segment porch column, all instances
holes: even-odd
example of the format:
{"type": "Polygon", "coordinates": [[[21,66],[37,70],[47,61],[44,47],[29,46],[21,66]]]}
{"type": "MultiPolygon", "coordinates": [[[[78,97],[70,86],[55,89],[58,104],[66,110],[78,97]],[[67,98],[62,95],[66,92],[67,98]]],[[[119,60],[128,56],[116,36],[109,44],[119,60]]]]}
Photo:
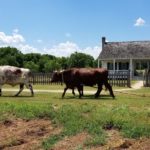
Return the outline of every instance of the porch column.
{"type": "Polygon", "coordinates": [[[119,62],[117,62],[117,70],[119,70],[119,62]]]}
{"type": "Polygon", "coordinates": [[[114,58],[113,60],[113,71],[115,71],[115,62],[116,62],[114,58]]]}
{"type": "Polygon", "coordinates": [[[130,79],[132,79],[133,71],[133,61],[134,60],[130,59],[130,68],[129,66],[130,70],[130,79]]]}

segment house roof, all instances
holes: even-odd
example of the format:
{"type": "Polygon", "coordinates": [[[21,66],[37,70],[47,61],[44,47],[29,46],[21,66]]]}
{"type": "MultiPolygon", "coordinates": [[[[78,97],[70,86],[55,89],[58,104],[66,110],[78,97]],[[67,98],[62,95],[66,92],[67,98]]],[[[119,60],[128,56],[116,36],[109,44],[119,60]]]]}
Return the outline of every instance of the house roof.
{"type": "Polygon", "coordinates": [[[136,59],[140,59],[138,58],[142,59],[149,58],[150,60],[150,41],[131,41],[129,42],[106,42],[102,43],[102,50],[98,58],[101,59],[131,59],[129,58],[136,59]]]}

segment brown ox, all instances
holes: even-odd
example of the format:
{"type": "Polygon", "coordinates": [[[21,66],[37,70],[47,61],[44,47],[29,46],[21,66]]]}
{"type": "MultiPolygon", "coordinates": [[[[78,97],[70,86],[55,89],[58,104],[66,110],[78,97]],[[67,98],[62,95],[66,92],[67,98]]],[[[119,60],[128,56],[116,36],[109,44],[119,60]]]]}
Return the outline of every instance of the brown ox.
{"type": "Polygon", "coordinates": [[[27,88],[29,88],[33,97],[34,94],[33,89],[31,84],[29,82],[29,78],[31,74],[30,70],[25,68],[20,68],[12,66],[0,66],[0,97],[2,93],[2,90],[1,89],[4,84],[8,84],[14,86],[19,84],[20,85],[20,89],[16,94],[15,96],[17,96],[21,93],[24,88],[24,84],[27,88]]]}
{"type": "Polygon", "coordinates": [[[79,97],[83,96],[82,95],[81,90],[83,89],[83,85],[87,86],[91,86],[98,85],[98,89],[95,95],[95,99],[96,98],[99,96],[102,89],[102,86],[105,85],[105,87],[109,90],[110,94],[113,98],[115,97],[113,92],[112,89],[112,88],[108,82],[108,70],[103,68],[89,68],[91,69],[85,68],[71,68],[73,69],[69,69],[62,72],[56,72],[53,74],[51,82],[59,82],[57,81],[64,82],[66,84],[66,88],[64,88],[64,93],[63,91],[62,97],[64,97],[65,93],[68,88],[73,88],[77,87],[79,92],[79,97]]]}

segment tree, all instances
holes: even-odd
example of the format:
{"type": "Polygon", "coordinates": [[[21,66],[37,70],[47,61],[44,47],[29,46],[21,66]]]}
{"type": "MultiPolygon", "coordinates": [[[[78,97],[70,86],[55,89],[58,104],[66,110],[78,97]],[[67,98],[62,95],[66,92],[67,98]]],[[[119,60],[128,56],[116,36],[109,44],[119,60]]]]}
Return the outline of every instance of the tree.
{"type": "Polygon", "coordinates": [[[27,53],[29,54],[24,54],[24,61],[31,61],[35,63],[38,63],[40,58],[41,58],[41,54],[37,53],[27,53]]]}
{"type": "Polygon", "coordinates": [[[62,58],[57,58],[58,63],[60,64],[60,68],[63,69],[67,69],[69,67],[69,63],[67,62],[69,62],[69,58],[67,57],[60,57],[62,58]]]}
{"type": "Polygon", "coordinates": [[[69,59],[69,64],[70,66],[68,67],[76,67],[80,68],[85,67],[93,67],[94,58],[92,56],[82,53],[74,52],[76,53],[71,54],[70,58],[69,59]]]}
{"type": "Polygon", "coordinates": [[[33,62],[31,61],[26,61],[25,63],[24,61],[24,66],[25,68],[29,68],[32,72],[39,72],[39,66],[33,62]]]}
{"type": "Polygon", "coordinates": [[[59,61],[53,60],[52,60],[48,61],[48,62],[44,64],[44,72],[52,72],[56,70],[60,70],[61,69],[61,65],[57,62],[59,61]]]}
{"type": "Polygon", "coordinates": [[[1,48],[0,49],[0,56],[1,60],[0,61],[0,65],[9,65],[21,67],[23,66],[23,55],[20,51],[15,48],[9,47],[3,47],[1,48]]]}

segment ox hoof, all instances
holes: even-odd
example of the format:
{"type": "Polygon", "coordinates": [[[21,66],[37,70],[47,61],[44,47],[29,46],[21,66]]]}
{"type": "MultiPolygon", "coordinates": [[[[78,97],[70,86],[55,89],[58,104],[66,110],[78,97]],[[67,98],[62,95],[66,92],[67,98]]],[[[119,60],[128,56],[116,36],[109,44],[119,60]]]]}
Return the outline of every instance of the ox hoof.
{"type": "Polygon", "coordinates": [[[98,98],[99,96],[100,95],[95,95],[95,98],[98,98]]]}

